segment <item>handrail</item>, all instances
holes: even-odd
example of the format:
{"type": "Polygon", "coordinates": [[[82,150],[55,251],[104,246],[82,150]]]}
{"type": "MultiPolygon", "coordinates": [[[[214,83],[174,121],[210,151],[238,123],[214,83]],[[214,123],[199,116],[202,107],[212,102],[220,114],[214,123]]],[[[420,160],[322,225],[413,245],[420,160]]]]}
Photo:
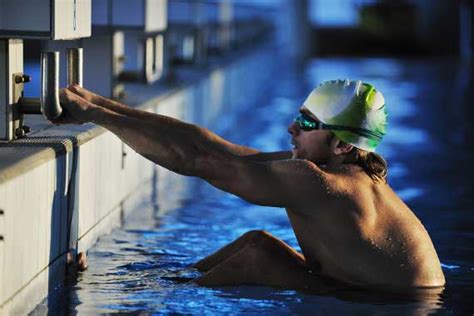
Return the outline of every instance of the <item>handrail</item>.
{"type": "MultiPolygon", "coordinates": [[[[56,119],[62,114],[62,108],[60,104],[59,93],[59,61],[60,55],[59,51],[44,51],[41,55],[41,94],[39,98],[21,97],[18,101],[18,105],[20,113],[25,114],[43,114],[45,118],[49,120],[56,119]]],[[[67,85],[78,84],[82,87],[83,81],[83,48],[67,48],[67,85]]]]}
{"type": "Polygon", "coordinates": [[[59,100],[59,51],[47,51],[42,53],[41,60],[41,93],[40,97],[41,111],[47,119],[56,119],[61,115],[62,111],[59,100]]]}
{"type": "Polygon", "coordinates": [[[73,84],[77,84],[81,86],[83,85],[83,48],[67,48],[67,85],[69,86],[73,84]]]}

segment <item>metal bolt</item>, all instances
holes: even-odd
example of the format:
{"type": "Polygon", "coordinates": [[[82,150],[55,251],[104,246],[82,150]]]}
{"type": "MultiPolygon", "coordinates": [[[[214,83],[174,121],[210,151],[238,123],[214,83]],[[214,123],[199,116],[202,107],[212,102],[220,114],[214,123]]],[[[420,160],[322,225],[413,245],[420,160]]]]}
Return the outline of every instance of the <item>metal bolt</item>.
{"type": "Polygon", "coordinates": [[[4,210],[2,209],[0,209],[0,215],[4,215],[4,210]]]}
{"type": "Polygon", "coordinates": [[[0,241],[3,241],[4,239],[4,238],[1,234],[0,236],[0,241]]]}
{"type": "Polygon", "coordinates": [[[19,75],[15,76],[15,83],[18,84],[31,82],[32,78],[31,76],[25,74],[23,75],[19,75]]]}
{"type": "Polygon", "coordinates": [[[125,99],[127,97],[127,93],[126,92],[122,90],[123,91],[119,91],[117,97],[117,99],[125,99]]]}
{"type": "Polygon", "coordinates": [[[25,135],[25,130],[24,132],[23,128],[20,127],[15,130],[15,135],[19,138],[24,137],[25,135]]]}

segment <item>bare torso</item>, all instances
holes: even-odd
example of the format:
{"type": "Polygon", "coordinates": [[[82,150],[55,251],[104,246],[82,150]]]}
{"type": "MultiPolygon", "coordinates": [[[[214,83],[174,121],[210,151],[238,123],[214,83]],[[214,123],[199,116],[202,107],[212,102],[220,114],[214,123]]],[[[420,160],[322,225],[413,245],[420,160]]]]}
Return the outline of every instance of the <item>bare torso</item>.
{"type": "Polygon", "coordinates": [[[307,200],[308,209],[294,210],[286,209],[309,269],[326,276],[342,281],[357,285],[394,288],[443,286],[445,281],[435,249],[429,236],[422,224],[404,202],[400,200],[386,183],[376,183],[357,167],[346,167],[341,171],[331,174],[331,181],[327,181],[327,201],[307,200]]]}

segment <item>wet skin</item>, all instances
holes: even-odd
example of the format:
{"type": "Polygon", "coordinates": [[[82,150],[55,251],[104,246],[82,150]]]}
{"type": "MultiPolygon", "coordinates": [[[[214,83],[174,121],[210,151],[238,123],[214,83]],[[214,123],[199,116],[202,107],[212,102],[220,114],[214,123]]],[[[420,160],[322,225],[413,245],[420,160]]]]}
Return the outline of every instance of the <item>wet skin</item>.
{"type": "MultiPolygon", "coordinates": [[[[231,143],[205,129],[170,118],[127,107],[117,102],[106,99],[77,86],[73,86],[61,92],[61,102],[66,113],[55,123],[76,123],[93,122],[110,130],[140,154],[160,165],[180,174],[200,177],[216,187],[256,204],[285,208],[302,251],[302,255],[266,232],[258,231],[250,232],[196,264],[197,268],[205,273],[196,282],[207,286],[222,285],[256,284],[295,288],[314,288],[329,287],[326,277],[350,285],[396,291],[404,291],[420,287],[443,287],[445,281],[436,252],[428,234],[414,214],[386,183],[373,181],[359,166],[343,163],[352,146],[341,142],[326,130],[302,131],[294,122],[288,128],[293,146],[292,152],[261,153],[257,150],[231,143]]],[[[311,115],[304,107],[300,110],[311,115]]]]}

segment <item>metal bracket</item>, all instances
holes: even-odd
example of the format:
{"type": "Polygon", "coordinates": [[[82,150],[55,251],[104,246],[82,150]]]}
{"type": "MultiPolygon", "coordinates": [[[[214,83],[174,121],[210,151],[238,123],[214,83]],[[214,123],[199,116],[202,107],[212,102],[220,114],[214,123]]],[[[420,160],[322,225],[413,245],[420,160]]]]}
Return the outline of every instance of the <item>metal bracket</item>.
{"type": "MultiPolygon", "coordinates": [[[[4,239],[3,232],[0,232],[0,242],[3,241],[4,241],[4,239]]],[[[3,216],[4,214],[4,210],[2,209],[0,209],[0,216],[3,216]]],[[[0,225],[0,228],[3,228],[3,225],[0,225]]]]}
{"type": "Polygon", "coordinates": [[[14,139],[22,138],[29,131],[29,127],[23,126],[23,115],[21,112],[20,107],[18,103],[18,100],[23,97],[24,87],[24,83],[31,81],[31,77],[27,76],[20,72],[12,75],[13,76],[12,81],[13,85],[12,90],[12,98],[14,102],[12,109],[12,121],[13,135],[14,139]]]}
{"type": "Polygon", "coordinates": [[[143,49],[142,56],[143,63],[140,69],[134,70],[121,71],[117,72],[117,79],[121,82],[143,82],[149,84],[153,83],[164,77],[164,55],[165,51],[164,46],[164,34],[160,33],[160,34],[151,35],[141,40],[141,45],[143,49]]]}
{"type": "MultiPolygon", "coordinates": [[[[31,77],[18,72],[13,74],[12,82],[13,84],[12,90],[13,104],[12,113],[13,139],[23,138],[30,130],[29,126],[23,126],[23,114],[42,114],[48,119],[54,119],[60,116],[62,112],[59,100],[59,52],[48,51],[42,53],[41,62],[41,93],[40,98],[34,98],[24,97],[24,83],[31,82],[31,77]]],[[[83,61],[81,48],[70,48],[67,52],[67,68],[68,85],[75,84],[82,85],[82,68],[83,61]]]]}

